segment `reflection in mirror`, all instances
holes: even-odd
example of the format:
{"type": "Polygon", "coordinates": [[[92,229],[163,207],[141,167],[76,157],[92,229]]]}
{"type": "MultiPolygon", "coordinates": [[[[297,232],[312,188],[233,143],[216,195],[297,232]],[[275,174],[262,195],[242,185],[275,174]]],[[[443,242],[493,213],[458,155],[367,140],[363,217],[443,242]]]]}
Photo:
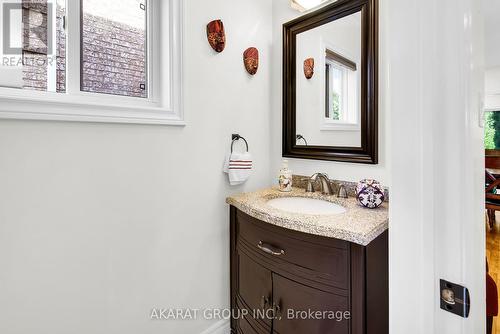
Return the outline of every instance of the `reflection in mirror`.
{"type": "Polygon", "coordinates": [[[296,125],[297,139],[296,146],[309,146],[361,147],[361,119],[360,115],[361,99],[361,54],[362,50],[361,39],[361,13],[357,12],[313,29],[297,34],[296,47],[296,125]],[[308,59],[314,59],[315,73],[307,79],[305,68],[308,59]]]}
{"type": "Polygon", "coordinates": [[[296,137],[297,141],[296,142],[297,145],[303,145],[308,146],[308,144],[307,139],[302,136],[301,134],[297,134],[296,137]],[[301,141],[302,141],[302,143],[298,143],[301,141]]]}

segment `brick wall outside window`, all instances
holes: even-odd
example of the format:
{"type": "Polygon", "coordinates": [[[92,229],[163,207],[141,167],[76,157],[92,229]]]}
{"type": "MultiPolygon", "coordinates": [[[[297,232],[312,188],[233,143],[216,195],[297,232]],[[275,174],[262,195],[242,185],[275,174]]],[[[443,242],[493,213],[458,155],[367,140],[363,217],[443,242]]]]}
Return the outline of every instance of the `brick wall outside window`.
{"type": "MultiPolygon", "coordinates": [[[[147,97],[147,92],[141,84],[146,85],[145,42],[145,31],[100,17],[85,14],[84,21],[90,23],[85,24],[83,49],[82,72],[83,84],[81,88],[85,91],[139,97],[147,97]]],[[[47,0],[23,1],[23,70],[24,88],[47,91],[47,63],[52,57],[47,57],[47,51],[45,47],[47,40],[46,18],[47,14],[47,0]]],[[[64,9],[57,7],[57,46],[56,62],[57,66],[56,79],[57,92],[66,92],[66,35],[63,28],[63,21],[64,9]]]]}

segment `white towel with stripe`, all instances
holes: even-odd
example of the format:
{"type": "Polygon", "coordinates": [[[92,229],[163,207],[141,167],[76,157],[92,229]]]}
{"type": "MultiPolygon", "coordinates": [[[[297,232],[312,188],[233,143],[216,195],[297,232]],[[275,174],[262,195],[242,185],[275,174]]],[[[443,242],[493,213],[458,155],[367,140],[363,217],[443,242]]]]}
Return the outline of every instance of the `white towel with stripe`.
{"type": "Polygon", "coordinates": [[[229,181],[231,186],[242,184],[248,180],[252,173],[253,169],[253,163],[251,154],[248,152],[238,153],[240,152],[234,152],[227,155],[224,166],[224,172],[228,174],[229,181]]]}

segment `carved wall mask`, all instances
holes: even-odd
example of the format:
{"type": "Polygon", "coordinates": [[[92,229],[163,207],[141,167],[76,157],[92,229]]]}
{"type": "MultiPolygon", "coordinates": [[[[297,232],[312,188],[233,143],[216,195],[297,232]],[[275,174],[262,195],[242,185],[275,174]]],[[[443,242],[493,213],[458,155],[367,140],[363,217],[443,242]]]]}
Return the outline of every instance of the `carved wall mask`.
{"type": "Polygon", "coordinates": [[[246,69],[249,74],[254,75],[256,74],[259,66],[259,53],[258,49],[254,47],[250,47],[245,51],[243,56],[244,60],[244,64],[246,69]]]}
{"type": "Polygon", "coordinates": [[[224,27],[222,20],[215,20],[210,22],[207,26],[207,36],[209,43],[213,49],[217,52],[222,52],[225,48],[226,39],[224,27]]]}
{"type": "Polygon", "coordinates": [[[314,58],[309,58],[304,61],[304,72],[305,76],[307,79],[311,79],[313,77],[314,73],[314,58]]]}

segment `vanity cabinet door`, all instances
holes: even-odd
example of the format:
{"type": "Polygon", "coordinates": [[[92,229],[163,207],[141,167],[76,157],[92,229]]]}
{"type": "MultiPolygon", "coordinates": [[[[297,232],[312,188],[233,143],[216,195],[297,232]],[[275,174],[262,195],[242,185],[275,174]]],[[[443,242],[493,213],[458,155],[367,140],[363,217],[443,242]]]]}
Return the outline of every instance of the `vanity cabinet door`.
{"type": "Polygon", "coordinates": [[[278,316],[273,323],[274,334],[349,334],[349,319],[344,319],[340,321],[336,319],[328,319],[337,312],[343,313],[349,310],[349,304],[348,297],[340,296],[300,284],[273,273],[273,299],[278,316]],[[321,315],[316,314],[312,319],[307,319],[309,316],[309,309],[313,312],[320,311],[321,315]],[[297,318],[297,311],[305,311],[298,315],[297,318]],[[294,311],[293,316],[289,310],[294,311]],[[301,318],[306,315],[306,319],[301,318]]]}
{"type": "Polygon", "coordinates": [[[270,334],[272,330],[268,329],[265,329],[259,326],[258,323],[252,322],[254,323],[250,323],[250,322],[251,321],[244,317],[243,317],[238,320],[237,334],[270,334]]]}
{"type": "Polygon", "coordinates": [[[272,275],[271,271],[265,268],[256,262],[250,257],[243,252],[239,251],[238,256],[238,303],[240,307],[249,311],[249,317],[254,317],[257,321],[267,325],[268,328],[271,328],[272,322],[272,318],[263,316],[263,310],[271,309],[272,301],[272,275]]]}

